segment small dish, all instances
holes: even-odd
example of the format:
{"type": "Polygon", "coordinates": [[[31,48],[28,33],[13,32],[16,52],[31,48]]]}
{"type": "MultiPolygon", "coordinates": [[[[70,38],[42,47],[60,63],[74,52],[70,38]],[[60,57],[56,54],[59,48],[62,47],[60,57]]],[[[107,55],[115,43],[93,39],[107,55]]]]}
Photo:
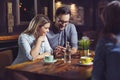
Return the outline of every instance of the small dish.
{"type": "Polygon", "coordinates": [[[93,62],[88,63],[84,64],[81,64],[81,61],[80,64],[80,65],[89,66],[89,65],[93,65],[93,62]]]}
{"type": "Polygon", "coordinates": [[[58,60],[54,60],[52,61],[43,61],[46,63],[54,63],[58,60]]]}

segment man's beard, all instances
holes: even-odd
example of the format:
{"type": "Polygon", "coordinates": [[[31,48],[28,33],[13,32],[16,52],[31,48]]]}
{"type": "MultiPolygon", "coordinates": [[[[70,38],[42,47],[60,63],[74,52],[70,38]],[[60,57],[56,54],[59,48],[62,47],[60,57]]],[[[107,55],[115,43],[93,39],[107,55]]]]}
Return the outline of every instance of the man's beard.
{"type": "Polygon", "coordinates": [[[65,28],[66,27],[60,24],[58,25],[59,29],[60,30],[64,30],[65,28]]]}

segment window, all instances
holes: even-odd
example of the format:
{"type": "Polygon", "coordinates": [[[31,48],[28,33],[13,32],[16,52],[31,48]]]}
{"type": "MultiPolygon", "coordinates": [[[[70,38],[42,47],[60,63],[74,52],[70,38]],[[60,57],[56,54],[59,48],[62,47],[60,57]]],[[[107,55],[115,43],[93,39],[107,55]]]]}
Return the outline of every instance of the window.
{"type": "Polygon", "coordinates": [[[70,8],[71,12],[71,17],[70,22],[71,22],[76,25],[84,25],[84,7],[82,6],[78,6],[75,4],[74,3],[70,4],[64,4],[62,3],[63,2],[57,1],[55,6],[56,8],[56,9],[62,6],[68,6],[70,8]]]}
{"type": "Polygon", "coordinates": [[[21,24],[25,24],[31,21],[31,20],[37,13],[37,0],[16,0],[16,23],[17,25],[21,24]],[[29,5],[28,6],[28,4],[29,4],[29,5]]]}

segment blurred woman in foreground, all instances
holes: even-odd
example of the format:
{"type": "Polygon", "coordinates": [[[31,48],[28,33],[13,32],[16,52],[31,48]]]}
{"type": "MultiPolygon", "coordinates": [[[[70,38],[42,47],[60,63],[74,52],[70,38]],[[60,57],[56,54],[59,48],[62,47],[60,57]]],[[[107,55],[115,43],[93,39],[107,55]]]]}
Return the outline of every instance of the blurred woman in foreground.
{"type": "Polygon", "coordinates": [[[113,1],[109,3],[108,4],[105,9],[103,13],[102,19],[105,26],[101,36],[98,42],[95,53],[93,69],[92,78],[92,80],[120,80],[120,74],[119,76],[120,72],[120,2],[118,1],[113,1]]]}

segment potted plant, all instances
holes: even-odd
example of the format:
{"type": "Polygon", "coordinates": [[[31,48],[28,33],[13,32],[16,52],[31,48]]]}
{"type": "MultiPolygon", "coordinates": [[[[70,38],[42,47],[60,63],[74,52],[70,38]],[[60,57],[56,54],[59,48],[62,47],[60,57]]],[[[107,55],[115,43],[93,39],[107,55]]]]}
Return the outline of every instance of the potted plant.
{"type": "Polygon", "coordinates": [[[89,38],[90,37],[84,36],[78,41],[78,46],[80,50],[82,50],[84,56],[88,56],[90,43],[91,43],[89,38]]]}

